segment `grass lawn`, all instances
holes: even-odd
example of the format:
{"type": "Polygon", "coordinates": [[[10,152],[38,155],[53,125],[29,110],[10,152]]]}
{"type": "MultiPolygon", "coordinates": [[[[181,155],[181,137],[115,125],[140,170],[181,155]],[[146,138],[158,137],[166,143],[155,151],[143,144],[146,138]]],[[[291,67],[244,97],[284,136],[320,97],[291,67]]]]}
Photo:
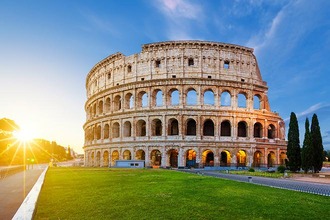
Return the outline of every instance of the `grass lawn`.
{"type": "Polygon", "coordinates": [[[47,173],[43,187],[37,205],[35,219],[127,219],[233,219],[325,219],[329,217],[330,206],[329,197],[325,197],[286,190],[277,189],[210,177],[168,170],[156,169],[134,169],[82,168],[50,168],[47,173]]]}
{"type": "MultiPolygon", "coordinates": [[[[284,177],[284,173],[274,172],[270,172],[260,171],[250,172],[245,170],[241,171],[231,170],[230,169],[229,174],[232,174],[244,175],[255,176],[265,177],[274,178],[282,178],[284,177]]],[[[291,173],[287,173],[288,177],[292,176],[291,173]]],[[[225,173],[224,171],[221,173],[225,173]]]]}

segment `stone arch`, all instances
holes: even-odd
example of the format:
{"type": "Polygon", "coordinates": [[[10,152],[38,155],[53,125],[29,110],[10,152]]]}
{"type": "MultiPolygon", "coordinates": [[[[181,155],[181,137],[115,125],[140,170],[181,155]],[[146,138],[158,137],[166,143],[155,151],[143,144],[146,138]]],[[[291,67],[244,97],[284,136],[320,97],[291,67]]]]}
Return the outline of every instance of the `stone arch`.
{"type": "Polygon", "coordinates": [[[109,165],[109,153],[107,150],[103,152],[103,165],[104,167],[108,167],[109,165]]]}
{"type": "Polygon", "coordinates": [[[153,120],[152,121],[151,126],[152,136],[162,136],[162,121],[159,119],[155,119],[153,120]]]}
{"type": "Polygon", "coordinates": [[[178,166],[178,151],[175,149],[170,149],[167,153],[168,155],[168,159],[169,163],[168,163],[170,167],[177,168],[178,166]]]}
{"type": "Polygon", "coordinates": [[[173,118],[171,118],[170,120],[169,118],[168,129],[168,135],[179,135],[179,124],[177,119],[173,118]]]}
{"type": "Polygon", "coordinates": [[[231,160],[231,156],[229,151],[225,150],[223,150],[222,152],[221,150],[220,157],[220,166],[230,166],[231,160]]]}
{"type": "Polygon", "coordinates": [[[101,158],[101,152],[99,151],[97,151],[95,161],[95,166],[98,167],[100,166],[101,158]]]}
{"type": "Polygon", "coordinates": [[[113,102],[114,111],[117,111],[121,110],[122,106],[121,105],[121,96],[120,95],[116,95],[113,102]]]}
{"type": "Polygon", "coordinates": [[[245,167],[246,165],[246,158],[247,156],[245,151],[243,150],[239,150],[236,155],[236,157],[237,167],[245,167]]]}
{"type": "Polygon", "coordinates": [[[126,94],[125,97],[125,103],[124,101],[125,105],[125,109],[132,109],[134,106],[134,98],[132,94],[132,92],[131,94],[130,92],[126,94]]]}
{"type": "Polygon", "coordinates": [[[281,152],[280,155],[280,165],[285,165],[285,162],[287,158],[287,156],[285,152],[281,152]]]}
{"type": "Polygon", "coordinates": [[[123,160],[131,160],[131,151],[129,150],[125,150],[123,153],[123,160]]]}
{"type": "Polygon", "coordinates": [[[109,133],[110,129],[109,124],[105,124],[104,127],[104,137],[103,135],[104,139],[108,139],[109,137],[109,133]]]}
{"type": "Polygon", "coordinates": [[[98,114],[102,114],[103,112],[103,102],[101,99],[98,104],[98,114]]]}
{"type": "Polygon", "coordinates": [[[97,125],[96,134],[96,139],[99,140],[101,139],[101,125],[97,125]]]}
{"type": "Polygon", "coordinates": [[[274,152],[272,151],[270,151],[267,156],[267,167],[274,167],[272,166],[276,165],[276,156],[274,152]]]}
{"type": "Polygon", "coordinates": [[[203,135],[206,136],[214,136],[214,124],[212,120],[211,119],[207,119],[204,121],[203,128],[203,135]]]}
{"type": "Polygon", "coordinates": [[[161,166],[162,155],[160,151],[156,149],[154,150],[152,150],[150,154],[150,162],[151,166],[161,166]]]}
{"type": "Polygon", "coordinates": [[[221,127],[220,136],[231,136],[231,125],[229,120],[225,120],[221,122],[221,127]]]}
{"type": "Polygon", "coordinates": [[[196,121],[193,119],[191,118],[187,120],[186,125],[186,135],[192,136],[196,135],[197,126],[196,125],[196,121]]]}
{"type": "Polygon", "coordinates": [[[254,94],[253,101],[253,108],[256,110],[261,110],[261,96],[257,94],[255,96],[254,94]]]}
{"type": "Polygon", "coordinates": [[[90,161],[90,166],[92,166],[93,167],[95,163],[95,157],[94,152],[91,152],[90,161]]]}
{"type": "Polygon", "coordinates": [[[161,89],[157,89],[153,91],[153,99],[152,97],[153,106],[157,106],[158,107],[163,106],[163,93],[161,89]]]}
{"type": "Polygon", "coordinates": [[[246,108],[247,106],[247,98],[245,93],[241,92],[237,95],[237,107],[242,108],[246,108]]]}
{"type": "Polygon", "coordinates": [[[109,96],[107,99],[106,97],[105,104],[105,112],[110,112],[111,107],[110,104],[111,102],[109,96]]]}
{"type": "Polygon", "coordinates": [[[203,95],[204,100],[203,101],[204,105],[210,105],[214,106],[215,104],[215,97],[214,93],[212,89],[209,89],[205,90],[205,91],[203,95]]]}
{"type": "Polygon", "coordinates": [[[261,167],[261,166],[263,162],[263,155],[261,151],[258,150],[254,152],[253,161],[253,167],[261,167]]]}
{"type": "Polygon", "coordinates": [[[273,139],[277,136],[275,135],[276,131],[275,126],[273,124],[269,124],[267,130],[267,135],[268,139],[273,139]]]}
{"type": "Polygon", "coordinates": [[[180,97],[179,90],[175,88],[174,88],[169,91],[170,105],[175,106],[180,104],[180,97]]]}
{"type": "Polygon", "coordinates": [[[191,88],[187,90],[186,99],[186,105],[197,105],[197,93],[195,89],[193,88],[191,88]]]}
{"type": "Polygon", "coordinates": [[[95,117],[97,112],[96,109],[96,103],[94,103],[93,106],[93,116],[95,117]]]}
{"type": "Polygon", "coordinates": [[[202,162],[204,166],[212,166],[213,168],[214,164],[214,155],[213,151],[208,149],[208,150],[203,151],[202,156],[202,162]]]}
{"type": "Polygon", "coordinates": [[[221,94],[221,106],[231,106],[231,96],[230,92],[226,90],[227,91],[223,91],[221,94]]]}
{"type": "Polygon", "coordinates": [[[145,151],[141,149],[140,149],[136,151],[135,159],[138,160],[145,160],[145,151]]]}
{"type": "Polygon", "coordinates": [[[148,96],[147,92],[143,91],[139,92],[138,95],[137,106],[140,108],[144,108],[148,106],[148,96]]]}
{"type": "Polygon", "coordinates": [[[263,136],[263,128],[261,123],[257,122],[254,124],[254,138],[262,138],[263,136]]]}
{"type": "Polygon", "coordinates": [[[112,132],[113,138],[119,138],[120,136],[120,126],[118,122],[114,122],[116,123],[113,123],[112,128],[112,132]]]}
{"type": "Polygon", "coordinates": [[[126,137],[131,137],[132,130],[132,126],[130,121],[126,121],[124,124],[123,136],[126,137]]]}
{"type": "Polygon", "coordinates": [[[237,136],[240,137],[247,137],[247,129],[248,131],[247,127],[247,123],[244,121],[240,121],[238,124],[238,129],[237,136]]]}
{"type": "Polygon", "coordinates": [[[141,119],[137,121],[136,126],[136,136],[146,136],[146,122],[143,120],[141,119]]]}
{"type": "Polygon", "coordinates": [[[119,152],[116,150],[115,149],[112,153],[112,157],[111,155],[112,161],[111,160],[112,166],[116,166],[115,165],[116,160],[119,160],[119,152]]]}
{"type": "Polygon", "coordinates": [[[191,149],[190,149],[186,151],[186,167],[190,168],[191,167],[196,167],[197,163],[196,165],[196,151],[191,149]]]}

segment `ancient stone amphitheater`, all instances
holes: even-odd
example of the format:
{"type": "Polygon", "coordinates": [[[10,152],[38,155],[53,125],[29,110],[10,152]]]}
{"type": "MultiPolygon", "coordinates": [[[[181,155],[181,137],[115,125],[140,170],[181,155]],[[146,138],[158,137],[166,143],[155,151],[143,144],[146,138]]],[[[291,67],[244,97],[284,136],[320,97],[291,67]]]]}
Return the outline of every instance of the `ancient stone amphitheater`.
{"type": "Polygon", "coordinates": [[[109,56],[95,65],[89,73],[86,80],[87,100],[85,107],[87,119],[83,127],[85,132],[85,142],[84,146],[86,166],[114,166],[116,160],[143,160],[146,167],[217,167],[225,166],[238,167],[252,166],[257,167],[269,167],[283,164],[286,156],[285,125],[278,113],[272,112],[270,108],[267,96],[268,86],[262,79],[256,58],[251,48],[231,44],[203,41],[169,41],[143,45],[140,53],[126,56],[119,52],[109,56]]]}

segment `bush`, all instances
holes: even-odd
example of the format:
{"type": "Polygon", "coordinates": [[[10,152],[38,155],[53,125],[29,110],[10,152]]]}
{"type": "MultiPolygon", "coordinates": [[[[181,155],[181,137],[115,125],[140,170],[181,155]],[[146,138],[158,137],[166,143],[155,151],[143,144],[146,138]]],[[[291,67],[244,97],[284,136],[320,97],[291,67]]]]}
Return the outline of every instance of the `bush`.
{"type": "Polygon", "coordinates": [[[251,168],[247,171],[251,172],[255,172],[254,168],[251,168]]]}
{"type": "Polygon", "coordinates": [[[277,169],[278,172],[283,173],[284,173],[284,172],[286,169],[286,167],[284,166],[279,166],[277,169]]]}

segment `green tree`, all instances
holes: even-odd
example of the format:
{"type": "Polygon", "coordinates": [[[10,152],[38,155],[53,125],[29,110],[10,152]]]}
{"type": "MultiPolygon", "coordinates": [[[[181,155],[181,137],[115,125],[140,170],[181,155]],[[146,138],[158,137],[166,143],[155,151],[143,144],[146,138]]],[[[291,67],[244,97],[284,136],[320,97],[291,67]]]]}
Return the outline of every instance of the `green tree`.
{"type": "Polygon", "coordinates": [[[313,169],[314,173],[318,173],[322,168],[323,162],[323,150],[324,152],[323,146],[321,133],[319,124],[318,119],[316,114],[314,114],[312,118],[311,131],[312,142],[313,152],[313,169]]]}
{"type": "Polygon", "coordinates": [[[301,164],[300,144],[299,135],[299,130],[297,118],[294,112],[291,112],[290,119],[288,135],[287,155],[288,161],[287,160],[287,165],[290,170],[291,171],[296,172],[300,170],[301,164]]]}
{"type": "Polygon", "coordinates": [[[313,166],[313,151],[311,134],[309,128],[309,122],[308,118],[306,118],[305,125],[305,133],[303,145],[301,153],[301,166],[305,173],[307,173],[313,166]]]}

